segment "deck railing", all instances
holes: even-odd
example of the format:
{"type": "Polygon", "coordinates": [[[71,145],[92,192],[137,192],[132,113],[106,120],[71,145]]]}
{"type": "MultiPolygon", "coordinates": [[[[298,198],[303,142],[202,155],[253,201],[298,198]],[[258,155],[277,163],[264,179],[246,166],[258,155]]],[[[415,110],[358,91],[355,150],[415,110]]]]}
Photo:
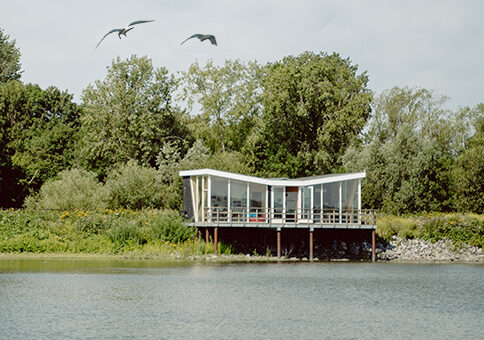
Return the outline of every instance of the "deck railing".
{"type": "Polygon", "coordinates": [[[374,210],[338,209],[293,209],[271,208],[214,207],[204,209],[203,221],[211,223],[221,223],[225,222],[234,223],[242,223],[293,224],[351,224],[372,225],[376,225],[376,214],[374,210]]]}

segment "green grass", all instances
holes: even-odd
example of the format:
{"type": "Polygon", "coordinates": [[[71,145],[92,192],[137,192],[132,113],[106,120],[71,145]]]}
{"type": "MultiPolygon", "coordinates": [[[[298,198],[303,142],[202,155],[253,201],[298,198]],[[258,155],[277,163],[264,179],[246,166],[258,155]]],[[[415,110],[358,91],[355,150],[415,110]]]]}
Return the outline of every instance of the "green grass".
{"type": "MultiPolygon", "coordinates": [[[[66,211],[44,210],[26,210],[0,210],[0,253],[19,253],[23,252],[42,253],[63,253],[122,254],[133,253],[157,255],[186,256],[199,255],[213,253],[213,244],[207,244],[197,238],[197,229],[186,226],[176,212],[172,211],[146,210],[137,211],[129,210],[66,211]]],[[[230,253],[230,247],[222,246],[223,253],[230,253]]]]}
{"type": "Polygon", "coordinates": [[[447,214],[431,212],[417,215],[401,216],[385,215],[379,214],[377,220],[377,227],[376,231],[378,236],[387,241],[394,235],[409,239],[416,238],[424,239],[433,242],[442,239],[450,239],[457,245],[462,244],[466,244],[480,247],[484,247],[484,215],[470,214],[461,214],[453,213],[447,214]]]}
{"type": "MultiPolygon", "coordinates": [[[[21,210],[0,210],[0,253],[55,253],[78,254],[138,254],[187,257],[214,253],[213,243],[206,243],[197,237],[197,229],[186,226],[175,211],[147,210],[114,210],[80,211],[34,210],[25,209],[21,210]]],[[[427,213],[419,215],[397,216],[379,214],[377,221],[377,235],[388,242],[394,234],[406,238],[420,238],[434,242],[441,239],[450,239],[457,245],[464,243],[482,248],[484,244],[484,215],[468,214],[454,214],[427,213]]],[[[233,248],[229,245],[219,242],[219,254],[233,254],[233,248]]]]}

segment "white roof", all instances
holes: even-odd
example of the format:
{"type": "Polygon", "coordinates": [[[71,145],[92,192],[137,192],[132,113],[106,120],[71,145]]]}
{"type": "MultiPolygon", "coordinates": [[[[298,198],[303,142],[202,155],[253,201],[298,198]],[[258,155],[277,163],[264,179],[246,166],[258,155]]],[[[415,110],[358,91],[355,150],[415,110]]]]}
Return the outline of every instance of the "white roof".
{"type": "Polygon", "coordinates": [[[332,174],[294,179],[276,178],[263,178],[239,174],[223,171],[211,169],[198,169],[194,170],[179,171],[179,176],[183,177],[192,176],[202,176],[207,175],[255,183],[266,185],[279,186],[305,186],[329,183],[357,179],[361,179],[366,177],[366,172],[362,172],[341,174],[332,174]]]}

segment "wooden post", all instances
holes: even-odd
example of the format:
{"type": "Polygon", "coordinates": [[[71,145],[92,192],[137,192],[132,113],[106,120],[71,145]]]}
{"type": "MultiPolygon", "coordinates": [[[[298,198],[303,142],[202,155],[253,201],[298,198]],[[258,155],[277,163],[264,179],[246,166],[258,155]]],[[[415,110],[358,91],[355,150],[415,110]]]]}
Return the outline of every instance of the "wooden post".
{"type": "Polygon", "coordinates": [[[281,230],[279,229],[277,229],[277,258],[280,259],[281,257],[281,230]]]}
{"type": "Polygon", "coordinates": [[[209,230],[207,226],[205,229],[205,242],[208,243],[209,243],[209,230]]]}
{"type": "Polygon", "coordinates": [[[310,228],[309,235],[309,260],[312,261],[313,261],[313,230],[314,229],[310,228]]]}
{"type": "Polygon", "coordinates": [[[214,230],[214,253],[217,254],[218,252],[218,227],[215,227],[214,230]]]}
{"type": "Polygon", "coordinates": [[[372,262],[376,262],[376,234],[374,229],[372,232],[372,262]]]}

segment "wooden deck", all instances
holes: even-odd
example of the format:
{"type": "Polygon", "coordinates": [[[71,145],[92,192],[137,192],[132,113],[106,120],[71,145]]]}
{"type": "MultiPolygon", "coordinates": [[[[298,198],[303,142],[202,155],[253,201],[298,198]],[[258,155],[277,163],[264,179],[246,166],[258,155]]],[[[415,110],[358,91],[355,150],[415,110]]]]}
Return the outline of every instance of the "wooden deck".
{"type": "Polygon", "coordinates": [[[354,210],[348,211],[324,209],[295,209],[291,210],[279,209],[243,208],[233,208],[216,207],[205,209],[200,217],[201,221],[189,222],[189,225],[201,229],[205,228],[205,239],[208,243],[211,238],[209,230],[212,230],[215,254],[218,252],[218,228],[257,228],[272,229],[276,231],[277,249],[277,257],[281,258],[281,233],[282,229],[288,230],[293,229],[304,229],[308,230],[309,243],[309,259],[313,260],[313,234],[315,229],[326,229],[367,230],[371,231],[372,243],[372,261],[376,261],[375,252],[375,241],[376,215],[375,211],[369,210],[354,210]]]}
{"type": "Polygon", "coordinates": [[[361,229],[374,230],[376,227],[376,215],[375,211],[369,210],[362,210],[340,211],[328,209],[309,209],[311,210],[298,209],[287,211],[280,209],[240,208],[233,208],[218,207],[205,209],[201,221],[189,223],[190,226],[199,227],[221,227],[266,228],[279,230],[283,228],[314,229],[361,229]]]}

